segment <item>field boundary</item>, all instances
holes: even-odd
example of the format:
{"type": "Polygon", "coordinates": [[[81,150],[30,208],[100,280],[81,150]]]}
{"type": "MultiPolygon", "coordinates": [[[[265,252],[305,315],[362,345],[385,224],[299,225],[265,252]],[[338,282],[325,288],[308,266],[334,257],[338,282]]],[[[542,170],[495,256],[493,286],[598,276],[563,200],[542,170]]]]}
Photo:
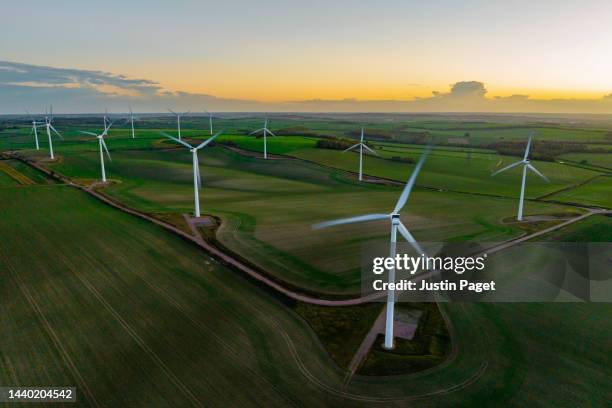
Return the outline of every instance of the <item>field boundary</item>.
{"type": "Polygon", "coordinates": [[[369,302],[376,299],[380,295],[345,299],[325,299],[311,296],[288,289],[259,272],[218,249],[197,236],[193,236],[166,222],[160,220],[150,215],[131,208],[114,200],[90,187],[81,186],[76,184],[69,179],[47,169],[32,161],[28,160],[16,155],[10,156],[19,160],[68,185],[78,189],[103,202],[121,211],[151,222],[169,231],[198,246],[221,263],[235,270],[238,270],[257,281],[264,284],[289,298],[301,302],[323,306],[351,306],[369,302]]]}
{"type": "Polygon", "coordinates": [[[35,182],[20,172],[16,169],[5,163],[5,160],[0,160],[0,171],[4,173],[21,185],[32,185],[36,184],[35,182]]]}

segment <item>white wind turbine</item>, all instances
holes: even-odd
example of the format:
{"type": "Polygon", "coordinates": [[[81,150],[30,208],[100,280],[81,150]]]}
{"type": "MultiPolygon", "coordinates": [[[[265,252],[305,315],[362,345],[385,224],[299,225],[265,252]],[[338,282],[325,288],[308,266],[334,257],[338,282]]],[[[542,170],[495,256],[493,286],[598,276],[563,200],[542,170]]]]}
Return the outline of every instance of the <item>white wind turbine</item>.
{"type": "Polygon", "coordinates": [[[43,122],[36,121],[32,116],[26,109],[26,112],[30,117],[32,125],[30,135],[34,134],[36,150],[39,150],[39,143],[37,131],[37,128],[45,126],[45,123],[43,122]]]}
{"type": "MultiPolygon", "coordinates": [[[[418,243],[401,221],[399,211],[405,206],[418,175],[430,150],[429,146],[423,153],[414,169],[401,194],[394,208],[390,214],[371,214],[323,222],[313,225],[313,229],[318,229],[332,226],[370,221],[379,220],[390,220],[390,257],[395,258],[396,254],[397,234],[398,230],[410,245],[414,248],[418,255],[424,254],[424,252],[418,243]]],[[[394,314],[395,292],[388,289],[387,296],[386,317],[385,340],[384,347],[389,349],[393,348],[394,314]]],[[[388,282],[395,283],[395,268],[389,269],[388,282]]]]}
{"type": "Polygon", "coordinates": [[[194,197],[195,211],[195,217],[200,217],[199,189],[201,186],[201,180],[199,166],[199,162],[197,154],[198,151],[207,145],[218,136],[224,132],[220,131],[195,147],[185,142],[167,134],[165,132],[161,132],[164,136],[169,138],[184,146],[189,149],[192,154],[193,172],[194,197]]]}
{"type": "Polygon", "coordinates": [[[180,113],[182,112],[180,112],[178,113],[168,108],[168,111],[175,115],[177,119],[177,126],[178,136],[178,140],[181,140],[181,129],[180,120],[182,116],[185,116],[189,114],[191,112],[189,111],[180,113]]]}
{"type": "Polygon", "coordinates": [[[377,154],[364,143],[364,129],[362,126],[361,131],[361,135],[360,142],[344,150],[343,153],[351,150],[356,147],[359,147],[359,180],[362,181],[362,174],[363,154],[363,150],[364,148],[376,155],[377,154]]]}
{"type": "Polygon", "coordinates": [[[134,118],[132,108],[130,105],[129,110],[130,115],[131,131],[132,137],[134,140],[135,136],[134,123],[134,118]]]}
{"type": "Polygon", "coordinates": [[[60,133],[53,127],[52,122],[53,121],[52,106],[50,108],[49,114],[45,114],[45,125],[48,138],[50,157],[53,161],[54,157],[53,147],[52,143],[51,130],[55,133],[62,139],[62,137],[60,133]]]}
{"type": "Polygon", "coordinates": [[[104,130],[101,134],[97,134],[92,132],[84,131],[80,131],[81,133],[93,136],[97,138],[99,143],[99,152],[100,156],[101,172],[102,182],[107,182],[106,176],[104,160],[103,150],[106,151],[109,161],[112,161],[111,157],[105,142],[104,139],[113,123],[111,122],[107,127],[106,122],[106,115],[105,117],[105,123],[104,130]]]}
{"type": "Polygon", "coordinates": [[[277,136],[267,128],[268,119],[266,118],[265,117],[264,126],[265,127],[256,130],[250,133],[250,135],[256,134],[257,133],[262,132],[263,137],[264,141],[264,159],[267,159],[267,137],[268,133],[271,136],[277,136]]]}
{"type": "Polygon", "coordinates": [[[212,113],[206,110],[203,111],[208,115],[209,119],[209,127],[210,135],[213,135],[213,119],[217,119],[219,118],[215,116],[214,117],[212,113]]]}
{"type": "Polygon", "coordinates": [[[528,158],[529,153],[533,135],[532,131],[529,136],[528,142],[525,151],[523,159],[507,166],[493,173],[492,176],[494,176],[502,172],[517,166],[523,165],[522,179],[520,196],[518,213],[517,218],[518,221],[522,221],[523,217],[523,212],[524,198],[527,170],[531,170],[544,180],[549,182],[548,178],[538,171],[530,162],[528,158]]]}
{"type": "Polygon", "coordinates": [[[104,129],[106,130],[108,126],[111,121],[111,120],[108,113],[108,109],[105,109],[105,112],[103,117],[103,121],[104,129]]]}

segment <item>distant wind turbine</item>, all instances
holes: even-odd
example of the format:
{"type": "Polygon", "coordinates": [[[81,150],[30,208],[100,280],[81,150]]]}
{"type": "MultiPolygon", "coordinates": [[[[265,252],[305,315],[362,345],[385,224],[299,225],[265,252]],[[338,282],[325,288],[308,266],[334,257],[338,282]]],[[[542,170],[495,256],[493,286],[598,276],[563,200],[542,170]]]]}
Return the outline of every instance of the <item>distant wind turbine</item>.
{"type": "Polygon", "coordinates": [[[526,180],[527,170],[531,170],[544,180],[549,182],[548,178],[538,171],[530,162],[528,158],[529,153],[533,135],[533,132],[530,132],[528,142],[525,151],[523,159],[507,166],[493,173],[492,176],[494,176],[500,173],[517,166],[523,165],[522,181],[517,219],[518,221],[522,221],[523,217],[523,213],[524,197],[526,180]]]}
{"type": "Polygon", "coordinates": [[[209,125],[210,135],[214,134],[213,133],[213,119],[219,119],[210,112],[206,110],[203,111],[208,115],[209,119],[209,125]]]}
{"type": "Polygon", "coordinates": [[[29,116],[32,121],[32,126],[31,130],[30,135],[34,134],[36,150],[39,150],[39,143],[37,131],[37,128],[45,126],[45,123],[36,121],[34,117],[26,110],[26,112],[29,116]]]}
{"type": "Polygon", "coordinates": [[[131,105],[129,108],[130,117],[131,129],[132,137],[134,140],[135,136],[134,123],[134,118],[133,113],[131,105]]]}
{"type": "Polygon", "coordinates": [[[177,119],[177,126],[178,136],[178,140],[181,140],[181,129],[180,120],[182,116],[185,116],[189,114],[191,112],[189,111],[185,112],[181,113],[181,112],[178,113],[168,108],[168,111],[175,115],[177,119]]]}
{"type": "MultiPolygon", "coordinates": [[[[418,255],[424,254],[423,250],[409,231],[401,221],[399,212],[405,205],[408,199],[417,177],[432,147],[428,147],[421,156],[405,186],[394,208],[390,214],[371,214],[323,222],[313,225],[313,229],[318,229],[333,226],[385,219],[390,221],[391,226],[390,235],[390,257],[394,259],[396,255],[397,233],[398,231],[415,250],[418,255]]],[[[393,290],[388,290],[387,295],[386,317],[385,340],[384,344],[385,348],[389,349],[393,348],[394,326],[394,312],[395,294],[393,290]]],[[[388,283],[395,283],[395,268],[389,269],[388,279],[388,283]]]]}
{"type": "Polygon", "coordinates": [[[364,143],[364,129],[362,126],[361,131],[361,135],[360,142],[344,150],[343,153],[351,150],[356,147],[359,147],[359,181],[362,181],[362,174],[363,154],[363,150],[364,148],[376,155],[377,154],[364,143]]]}
{"type": "Polygon", "coordinates": [[[264,126],[265,127],[256,130],[250,133],[250,135],[253,135],[257,133],[262,132],[264,141],[264,159],[267,159],[267,133],[271,136],[277,136],[267,128],[268,119],[266,118],[265,117],[264,126]]]}
{"type": "Polygon", "coordinates": [[[161,134],[170,139],[184,146],[189,149],[192,154],[193,170],[194,199],[195,209],[195,217],[200,217],[199,189],[201,186],[201,179],[200,175],[199,162],[197,154],[198,151],[207,145],[218,136],[224,132],[220,131],[195,147],[164,132],[161,132],[161,134]]]}
{"type": "Polygon", "coordinates": [[[111,121],[110,117],[108,113],[108,109],[105,109],[105,113],[103,119],[103,123],[105,130],[108,126],[108,125],[111,121]]]}
{"type": "Polygon", "coordinates": [[[54,157],[53,147],[52,143],[51,130],[55,133],[57,134],[60,139],[63,139],[60,133],[53,127],[52,123],[53,119],[52,106],[50,108],[49,114],[45,113],[45,125],[48,138],[50,157],[53,161],[54,157]]]}
{"type": "Polygon", "coordinates": [[[105,142],[104,139],[113,123],[111,121],[107,127],[105,118],[105,125],[104,130],[101,134],[97,134],[92,132],[84,131],[80,131],[81,133],[93,136],[97,138],[99,143],[99,150],[100,158],[101,172],[102,182],[107,182],[106,176],[103,150],[106,151],[109,161],[112,161],[111,157],[105,142]]]}

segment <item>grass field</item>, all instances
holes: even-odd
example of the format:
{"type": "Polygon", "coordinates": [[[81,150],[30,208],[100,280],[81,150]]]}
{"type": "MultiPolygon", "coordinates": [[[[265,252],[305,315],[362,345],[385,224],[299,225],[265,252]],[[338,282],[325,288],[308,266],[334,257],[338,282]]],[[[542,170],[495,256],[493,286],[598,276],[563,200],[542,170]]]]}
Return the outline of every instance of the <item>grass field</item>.
{"type": "Polygon", "coordinates": [[[599,206],[607,208],[612,208],[612,177],[608,176],[602,176],[591,181],[576,188],[564,191],[549,198],[565,202],[579,203],[583,203],[588,205],[599,206]]]}
{"type": "MultiPolygon", "coordinates": [[[[519,195],[521,174],[520,169],[511,170],[492,178],[491,173],[519,159],[515,157],[502,156],[486,150],[478,149],[474,150],[469,159],[467,149],[440,147],[432,152],[425,165],[417,183],[424,186],[441,189],[515,197],[519,195]]],[[[358,153],[346,153],[336,150],[314,148],[315,139],[303,138],[280,137],[268,139],[268,152],[274,154],[283,154],[310,161],[326,166],[354,172],[358,169],[358,153]]],[[[414,164],[391,160],[394,157],[416,161],[422,152],[424,147],[400,144],[393,146],[375,143],[379,157],[368,155],[364,158],[364,174],[405,182],[414,164]]],[[[550,179],[550,184],[530,173],[526,193],[526,197],[536,197],[559,190],[564,187],[589,178],[599,173],[590,170],[568,167],[556,163],[535,161],[532,163],[550,179]]],[[[259,152],[263,152],[263,141],[248,136],[226,136],[221,140],[233,142],[243,149],[259,152]]]]}
{"type": "Polygon", "coordinates": [[[304,381],[287,344],[288,340],[302,357],[317,367],[316,377],[330,384],[338,383],[341,374],[317,344],[301,319],[282,304],[217,264],[190,245],[150,224],[106,207],[83,193],[68,187],[2,189],[3,212],[0,222],[0,235],[13,237],[0,248],[2,307],[3,346],[0,352],[0,380],[1,384],[77,385],[80,401],[86,404],[148,406],[185,405],[197,398],[209,406],[224,403],[243,406],[262,401],[271,406],[285,406],[298,400],[312,403],[330,398],[304,381]]]}
{"type": "Polygon", "coordinates": [[[7,237],[17,228],[21,232],[2,246],[0,260],[5,276],[0,285],[3,295],[1,319],[4,345],[0,352],[0,379],[3,384],[73,384],[78,387],[79,399],[85,405],[173,406],[199,402],[208,406],[217,404],[283,406],[290,404],[361,406],[403,406],[478,405],[495,398],[498,403],[550,405],[599,405],[605,401],[610,373],[609,340],[606,323],[612,310],[608,305],[539,305],[529,304],[483,305],[451,304],[443,306],[452,322],[457,353],[452,360],[424,374],[384,377],[355,376],[342,394],[340,384],[344,375],[324,352],[304,322],[290,308],[220,266],[188,244],[150,224],[108,208],[83,193],[65,186],[3,188],[0,194],[10,198],[0,221],[0,233],[7,237]]]}
{"type": "MultiPolygon", "coordinates": [[[[350,226],[319,231],[311,231],[311,225],[324,220],[366,213],[390,211],[401,191],[400,187],[361,183],[342,172],[295,160],[264,160],[246,156],[221,148],[211,148],[201,153],[203,188],[201,196],[202,212],[219,216],[223,222],[216,236],[221,244],[286,282],[301,289],[330,294],[356,293],[359,289],[361,245],[388,239],[388,226],[384,223],[350,226]]],[[[473,239],[492,242],[504,240],[522,234],[521,228],[500,223],[502,219],[514,215],[517,204],[515,200],[509,199],[416,189],[403,214],[404,221],[419,240],[435,242],[473,239]],[[484,214],[473,213],[474,203],[489,210],[484,214]]],[[[108,177],[119,182],[103,190],[106,194],[140,210],[152,213],[189,213],[193,211],[192,171],[188,151],[168,150],[114,152],[114,162],[107,164],[108,177]]],[[[99,170],[98,157],[94,151],[65,156],[61,162],[50,166],[53,170],[74,178],[97,179],[99,170]]],[[[534,214],[565,211],[561,206],[530,202],[526,206],[527,213],[534,214]]]]}
{"type": "Polygon", "coordinates": [[[559,158],[565,160],[570,160],[574,162],[583,163],[603,167],[612,170],[612,151],[608,153],[572,153],[563,155],[559,158]]]}
{"type": "MultiPolygon", "coordinates": [[[[109,208],[70,186],[46,185],[44,176],[12,159],[6,163],[38,184],[22,185],[0,171],[0,234],[6,238],[0,248],[0,323],[3,339],[0,355],[0,384],[75,384],[81,401],[86,405],[177,406],[202,401],[203,405],[262,406],[312,405],[331,406],[485,406],[495,400],[497,406],[605,406],[609,400],[611,372],[609,322],[612,315],[610,304],[445,304],[440,307],[449,319],[455,354],[427,372],[384,377],[357,375],[342,389],[345,374],[328,355],[303,317],[315,309],[285,302],[226,269],[189,244],[151,224],[109,208]]],[[[387,225],[353,226],[311,232],[311,222],[369,212],[390,211],[401,187],[358,183],[351,175],[316,163],[355,170],[356,155],[311,148],[312,138],[269,138],[271,153],[313,156],[315,164],[290,159],[265,161],[216,147],[201,153],[203,185],[203,212],[216,215],[224,221],[217,235],[219,242],[294,286],[335,294],[353,293],[358,286],[360,246],[387,238],[387,225]]],[[[133,207],[170,218],[192,210],[191,162],[187,149],[160,150],[156,132],[143,133],[143,140],[133,143],[120,132],[108,139],[114,161],[106,164],[113,184],[103,192],[133,207]]],[[[500,221],[515,214],[517,200],[472,194],[428,190],[417,187],[401,217],[420,241],[501,240],[522,234],[522,230],[500,221]]],[[[472,154],[472,169],[467,169],[464,151],[434,151],[422,178],[436,187],[514,196],[518,193],[518,177],[511,175],[496,188],[479,177],[498,165],[487,151],[472,154]]],[[[69,131],[66,142],[58,142],[59,161],[49,167],[73,178],[94,180],[99,177],[97,147],[69,131]]],[[[553,186],[538,185],[535,176],[528,179],[528,194],[536,195],[583,180],[597,173],[539,161],[536,166],[553,179],[553,186]]],[[[610,218],[596,216],[556,232],[546,239],[610,241],[610,218]]],[[[368,157],[365,168],[404,182],[413,165],[368,157]]],[[[357,312],[345,311],[341,327],[356,335],[347,345],[354,348],[367,327],[357,312]]],[[[580,202],[599,201],[610,185],[596,186],[601,177],[577,189],[580,202]]],[[[528,201],[526,214],[563,213],[564,206],[528,201]]],[[[230,135],[227,139],[252,150],[260,150],[262,140],[230,135]]],[[[417,156],[420,149],[405,145],[398,150],[407,157],[417,156]]],[[[336,361],[346,362],[351,354],[334,350],[336,361]]],[[[43,158],[46,152],[27,151],[28,156],[43,158]]],[[[353,130],[355,124],[345,124],[343,130],[353,130]]],[[[319,327],[317,333],[336,335],[319,327]]]]}

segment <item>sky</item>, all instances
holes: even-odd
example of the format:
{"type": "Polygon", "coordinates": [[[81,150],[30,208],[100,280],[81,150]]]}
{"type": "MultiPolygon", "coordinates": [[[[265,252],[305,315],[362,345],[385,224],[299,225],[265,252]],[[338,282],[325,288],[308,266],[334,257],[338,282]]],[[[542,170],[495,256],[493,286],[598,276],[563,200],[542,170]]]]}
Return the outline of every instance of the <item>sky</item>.
{"type": "Polygon", "coordinates": [[[0,28],[0,113],[16,113],[53,103],[57,112],[92,112],[110,108],[124,111],[130,103],[136,111],[162,111],[168,103],[177,109],[229,111],[388,111],[579,112],[612,113],[612,2],[607,0],[557,1],[490,0],[372,1],[345,0],[225,1],[178,0],[174,1],[20,1],[4,0],[2,6],[3,19],[0,28]]]}

